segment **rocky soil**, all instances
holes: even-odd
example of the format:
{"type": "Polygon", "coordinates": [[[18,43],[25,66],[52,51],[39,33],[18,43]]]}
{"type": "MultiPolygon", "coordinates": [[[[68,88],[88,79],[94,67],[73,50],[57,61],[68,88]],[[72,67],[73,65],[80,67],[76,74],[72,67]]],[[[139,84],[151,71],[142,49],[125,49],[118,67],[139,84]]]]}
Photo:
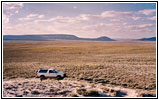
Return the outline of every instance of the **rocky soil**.
{"type": "Polygon", "coordinates": [[[45,80],[41,81],[40,80],[39,78],[31,78],[29,79],[17,78],[15,79],[7,80],[3,80],[3,97],[136,97],[140,96],[144,97],[149,96],[151,97],[156,95],[154,94],[155,90],[147,91],[146,90],[134,89],[125,88],[118,86],[113,86],[106,84],[99,84],[89,83],[85,81],[73,81],[67,78],[62,80],[50,79],[45,80]],[[81,92],[81,90],[85,90],[81,92]],[[80,90],[80,94],[79,92],[80,90]]]}

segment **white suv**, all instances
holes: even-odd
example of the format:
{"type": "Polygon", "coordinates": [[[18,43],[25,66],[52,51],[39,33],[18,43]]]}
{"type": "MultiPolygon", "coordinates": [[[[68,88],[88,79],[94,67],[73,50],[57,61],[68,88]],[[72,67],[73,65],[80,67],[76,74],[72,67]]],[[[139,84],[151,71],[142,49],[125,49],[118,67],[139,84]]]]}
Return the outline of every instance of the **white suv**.
{"type": "Polygon", "coordinates": [[[41,69],[37,71],[37,76],[41,78],[42,79],[48,78],[52,78],[57,77],[59,79],[66,77],[66,74],[63,72],[58,72],[57,70],[53,69],[41,69]]]}

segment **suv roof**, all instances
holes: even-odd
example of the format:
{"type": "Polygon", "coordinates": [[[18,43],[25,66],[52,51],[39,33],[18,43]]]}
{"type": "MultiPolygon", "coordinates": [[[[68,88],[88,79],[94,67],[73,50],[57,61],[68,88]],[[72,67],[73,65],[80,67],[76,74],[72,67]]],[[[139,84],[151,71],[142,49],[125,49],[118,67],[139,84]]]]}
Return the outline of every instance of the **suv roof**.
{"type": "Polygon", "coordinates": [[[42,70],[56,70],[54,69],[39,69],[42,70]]]}

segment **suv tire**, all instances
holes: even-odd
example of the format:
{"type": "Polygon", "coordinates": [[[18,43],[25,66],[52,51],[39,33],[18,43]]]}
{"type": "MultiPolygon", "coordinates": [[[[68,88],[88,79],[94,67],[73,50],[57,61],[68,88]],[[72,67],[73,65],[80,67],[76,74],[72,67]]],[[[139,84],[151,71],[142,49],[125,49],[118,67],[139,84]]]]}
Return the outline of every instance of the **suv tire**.
{"type": "Polygon", "coordinates": [[[45,76],[43,75],[41,75],[40,78],[41,81],[45,79],[45,76]]]}

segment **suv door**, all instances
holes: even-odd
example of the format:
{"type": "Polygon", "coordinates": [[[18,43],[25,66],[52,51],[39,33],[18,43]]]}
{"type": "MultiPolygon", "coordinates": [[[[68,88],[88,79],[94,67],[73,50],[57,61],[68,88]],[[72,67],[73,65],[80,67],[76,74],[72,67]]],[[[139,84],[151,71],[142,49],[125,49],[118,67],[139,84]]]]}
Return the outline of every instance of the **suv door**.
{"type": "Polygon", "coordinates": [[[56,77],[57,75],[55,71],[53,70],[49,70],[48,78],[49,77],[56,77]]]}

